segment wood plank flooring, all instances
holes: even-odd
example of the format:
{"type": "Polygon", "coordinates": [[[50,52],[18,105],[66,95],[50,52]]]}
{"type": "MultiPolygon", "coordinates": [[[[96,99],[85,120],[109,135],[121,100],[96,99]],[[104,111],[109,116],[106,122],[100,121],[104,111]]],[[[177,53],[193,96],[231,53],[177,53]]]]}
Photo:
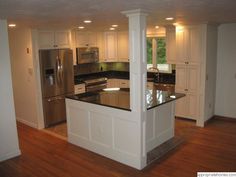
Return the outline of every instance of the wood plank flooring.
{"type": "Polygon", "coordinates": [[[65,141],[52,136],[42,131],[36,130],[22,124],[18,124],[18,130],[19,134],[20,146],[22,153],[20,157],[14,158],[0,163],[0,177],[195,177],[197,171],[236,171],[236,122],[233,122],[216,118],[209,122],[205,128],[197,128],[194,126],[194,122],[177,119],[176,122],[176,134],[185,138],[184,143],[164,157],[153,163],[142,171],[137,170],[96,154],[70,144],[65,141]]]}

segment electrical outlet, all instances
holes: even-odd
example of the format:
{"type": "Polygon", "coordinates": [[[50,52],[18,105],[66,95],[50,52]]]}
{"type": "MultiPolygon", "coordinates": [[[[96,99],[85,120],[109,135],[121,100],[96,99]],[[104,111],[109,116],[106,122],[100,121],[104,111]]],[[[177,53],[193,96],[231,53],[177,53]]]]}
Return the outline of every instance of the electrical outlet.
{"type": "Polygon", "coordinates": [[[208,74],[206,74],[206,81],[208,81],[208,78],[209,80],[208,74]]]}
{"type": "Polygon", "coordinates": [[[31,77],[33,74],[33,68],[28,68],[28,73],[31,77]]]}

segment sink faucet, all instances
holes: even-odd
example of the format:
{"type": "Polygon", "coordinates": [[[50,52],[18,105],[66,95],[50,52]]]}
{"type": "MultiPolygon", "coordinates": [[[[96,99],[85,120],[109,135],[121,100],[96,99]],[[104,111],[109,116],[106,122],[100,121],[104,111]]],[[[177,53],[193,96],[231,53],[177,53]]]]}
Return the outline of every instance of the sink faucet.
{"type": "Polygon", "coordinates": [[[150,67],[149,69],[150,71],[154,71],[155,72],[154,79],[155,82],[159,82],[160,78],[159,69],[156,67],[150,67]]]}

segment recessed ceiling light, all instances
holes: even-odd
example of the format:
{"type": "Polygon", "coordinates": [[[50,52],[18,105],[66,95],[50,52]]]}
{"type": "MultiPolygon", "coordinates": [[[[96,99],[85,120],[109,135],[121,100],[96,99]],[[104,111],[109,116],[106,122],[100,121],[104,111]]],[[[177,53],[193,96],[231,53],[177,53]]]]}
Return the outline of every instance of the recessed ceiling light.
{"type": "Polygon", "coordinates": [[[180,24],[176,23],[173,23],[174,26],[178,26],[180,24]]]}
{"type": "Polygon", "coordinates": [[[160,28],[158,27],[160,26],[155,26],[156,29],[160,28]]]}
{"type": "Polygon", "coordinates": [[[174,19],[173,17],[167,17],[166,20],[170,21],[174,19]]]}
{"type": "Polygon", "coordinates": [[[112,25],[113,28],[114,26],[114,28],[119,26],[117,25],[112,25]]]}
{"type": "Polygon", "coordinates": [[[77,27],[80,29],[84,29],[86,27],[82,26],[77,27]]]}
{"type": "Polygon", "coordinates": [[[84,20],[84,23],[91,23],[93,21],[89,20],[84,20]]]}
{"type": "Polygon", "coordinates": [[[10,24],[7,26],[12,27],[16,27],[16,24],[10,24]]]}
{"type": "Polygon", "coordinates": [[[110,28],[110,30],[115,30],[115,28],[110,28]]]}

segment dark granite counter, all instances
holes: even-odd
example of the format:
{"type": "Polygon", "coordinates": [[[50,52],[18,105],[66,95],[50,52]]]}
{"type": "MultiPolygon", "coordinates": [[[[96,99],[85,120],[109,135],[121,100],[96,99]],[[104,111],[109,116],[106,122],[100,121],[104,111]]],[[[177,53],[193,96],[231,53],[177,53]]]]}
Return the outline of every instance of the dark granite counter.
{"type": "MultiPolygon", "coordinates": [[[[119,89],[121,90],[113,91],[106,91],[102,90],[95,92],[89,92],[81,94],[77,94],[69,96],[67,96],[67,98],[75,100],[87,102],[89,103],[101,105],[124,110],[131,111],[130,106],[130,94],[129,89],[119,89]]],[[[185,94],[176,93],[172,93],[167,91],[155,90],[148,90],[146,94],[147,108],[147,109],[151,109],[153,108],[172,101],[185,96],[185,94]]]]}

